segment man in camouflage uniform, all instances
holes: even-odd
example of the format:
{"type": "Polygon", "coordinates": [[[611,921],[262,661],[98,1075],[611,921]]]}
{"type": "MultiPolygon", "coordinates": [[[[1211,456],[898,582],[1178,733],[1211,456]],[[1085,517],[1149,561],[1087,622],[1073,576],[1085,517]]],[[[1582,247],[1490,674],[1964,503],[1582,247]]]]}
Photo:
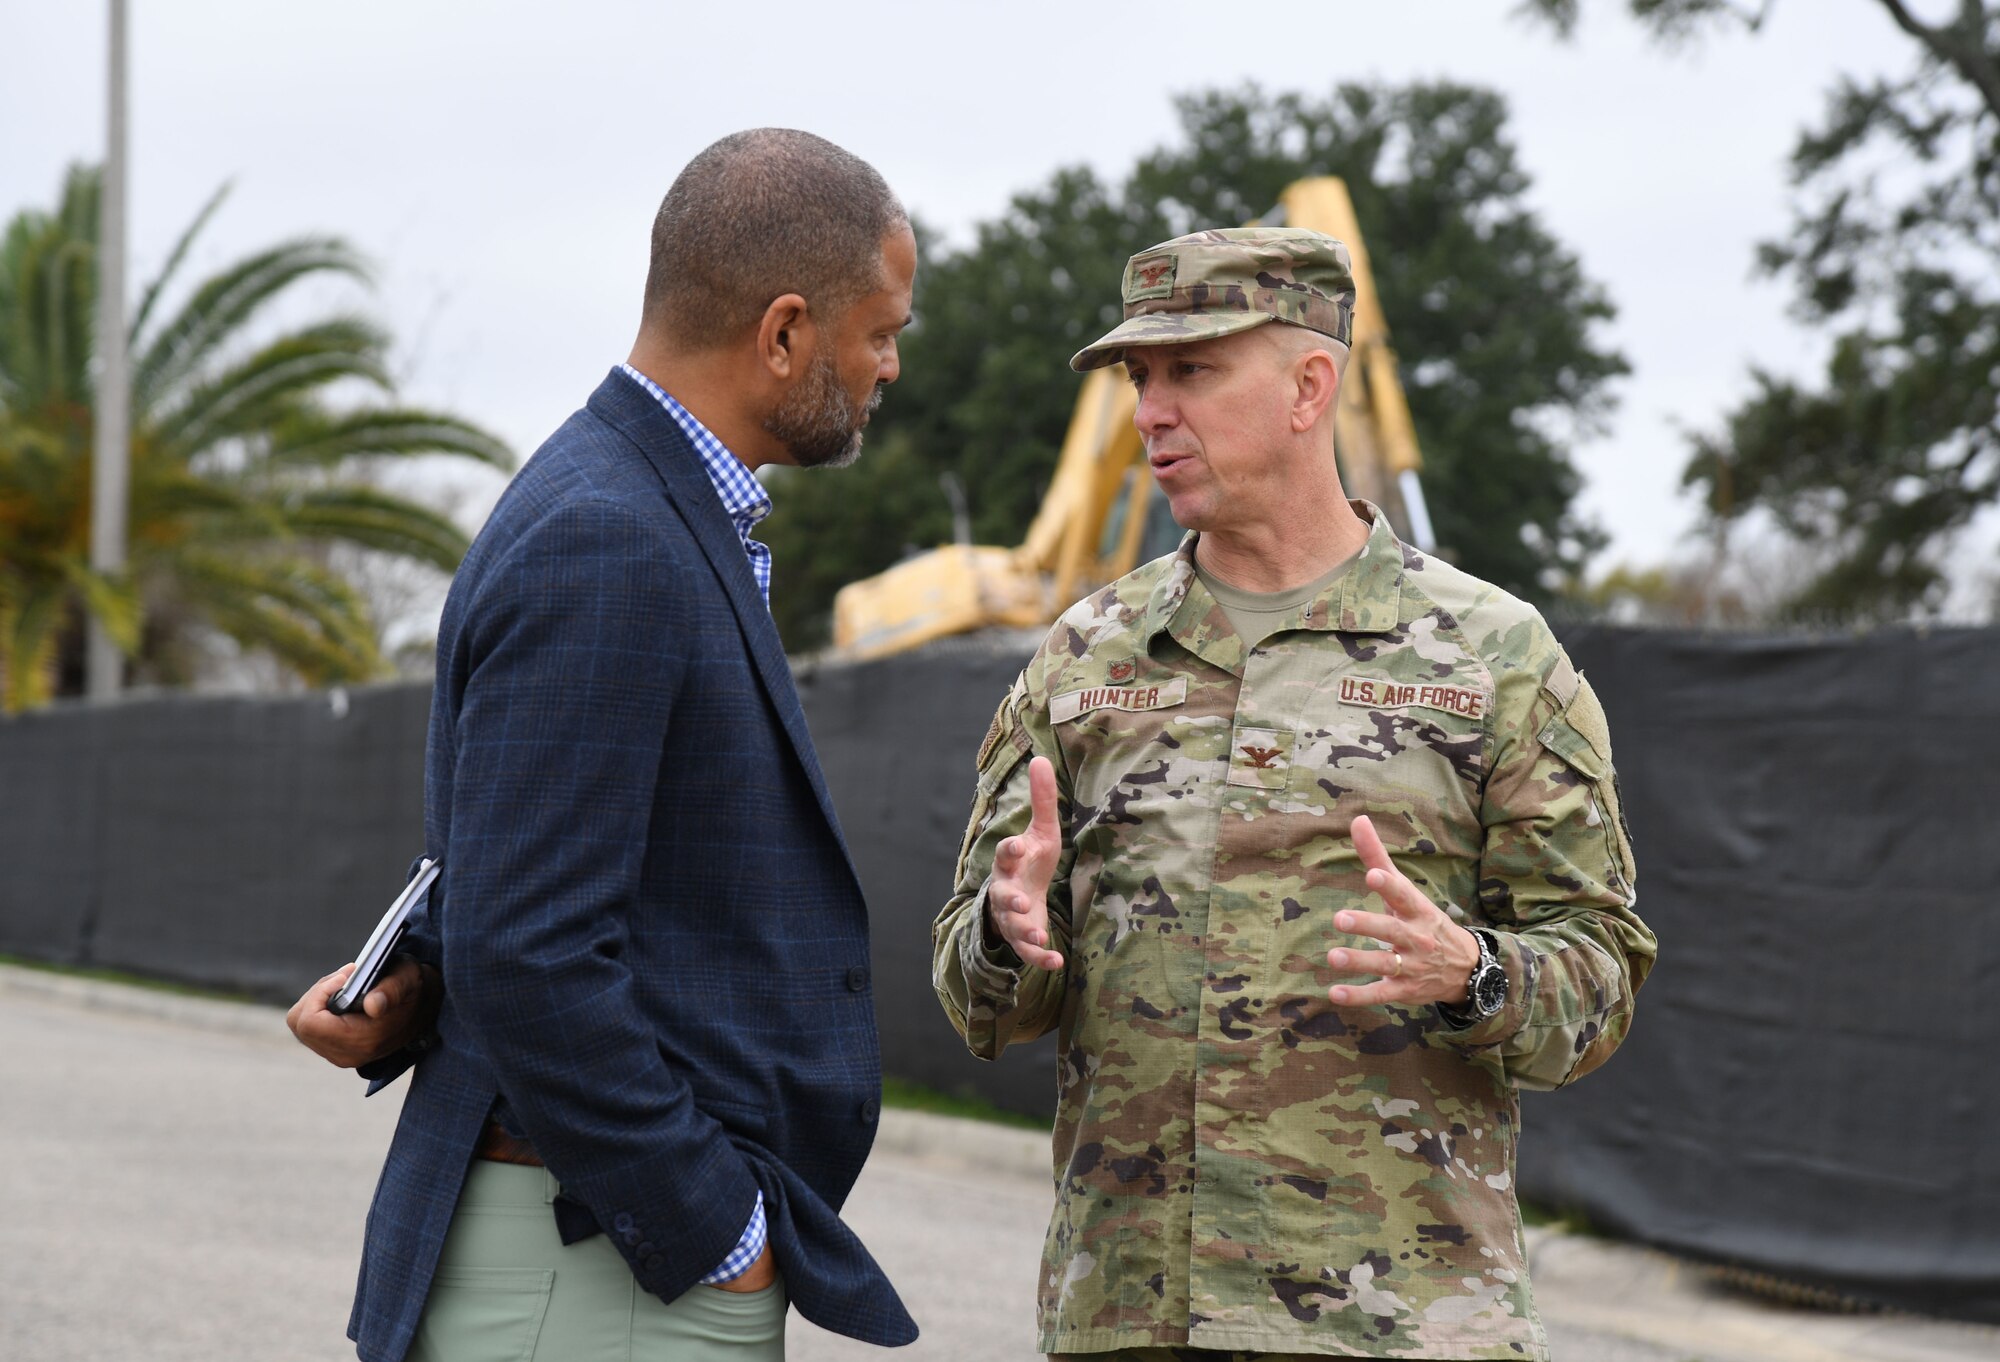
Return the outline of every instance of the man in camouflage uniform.
{"type": "Polygon", "coordinates": [[[1345,247],[1305,230],[1242,229],[1184,236],[1133,257],[1124,276],[1125,321],[1071,361],[1078,370],[1124,361],[1141,393],[1136,418],[1153,471],[1187,535],[1180,547],[1069,609],[1009,692],[978,755],[977,793],[951,899],[934,926],[936,991],[971,1050],[983,1058],[1054,1029],[1060,1038],[1055,1203],[1039,1288],[1040,1344],[1049,1353],[1132,1359],[1350,1356],[1445,1359],[1546,1358],[1546,1336],[1533,1308],[1514,1184],[1519,1088],[1553,1089],[1600,1065],[1623,1038],[1656,942],[1633,912],[1633,874],[1602,709],[1532,607],[1398,541],[1377,510],[1342,496],[1331,437],[1355,296],[1345,247]]]}

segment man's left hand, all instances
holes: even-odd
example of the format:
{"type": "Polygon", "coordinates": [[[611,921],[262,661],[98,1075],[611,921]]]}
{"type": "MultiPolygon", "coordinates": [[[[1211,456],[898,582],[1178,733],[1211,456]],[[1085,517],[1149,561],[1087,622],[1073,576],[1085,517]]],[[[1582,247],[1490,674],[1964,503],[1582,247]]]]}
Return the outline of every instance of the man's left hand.
{"type": "Polygon", "coordinates": [[[1329,1000],[1341,1006],[1464,1004],[1469,980],[1480,956],[1476,937],[1456,923],[1393,865],[1368,816],[1354,818],[1351,837],[1366,868],[1366,887],[1381,897],[1390,911],[1388,915],[1346,910],[1335,915],[1335,926],[1343,931],[1377,940],[1385,949],[1371,951],[1337,948],[1328,951],[1328,963],[1336,972],[1378,976],[1373,983],[1330,987],[1329,1000]]]}
{"type": "Polygon", "coordinates": [[[342,1014],[333,1013],[327,1004],[356,968],[352,963],[318,980],[291,1008],[286,1021],[299,1042],[338,1067],[356,1068],[394,1053],[423,1036],[435,1025],[442,998],[442,985],[436,971],[407,955],[397,955],[358,1009],[342,1014]]]}

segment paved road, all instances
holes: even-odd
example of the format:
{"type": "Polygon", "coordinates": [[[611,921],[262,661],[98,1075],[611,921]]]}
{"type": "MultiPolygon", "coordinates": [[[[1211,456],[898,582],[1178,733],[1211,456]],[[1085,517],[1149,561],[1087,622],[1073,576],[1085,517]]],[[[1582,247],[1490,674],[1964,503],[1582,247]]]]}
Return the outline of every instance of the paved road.
{"type": "MultiPolygon", "coordinates": [[[[0,1362],[230,1362],[333,1362],[354,1357],[343,1333],[365,1207],[395,1119],[400,1087],[364,1102],[358,1082],[324,1067],[290,1041],[275,1010],[202,1002],[0,967],[0,1362]]],[[[902,1290],[925,1333],[908,1362],[1033,1362],[1032,1280],[1049,1201],[1035,1135],[891,1111],[848,1217],[902,1290]]],[[[2000,1331],[1886,1317],[1815,1316],[1755,1307],[1717,1293],[1657,1254],[1553,1235],[1534,1245],[1536,1284],[1560,1362],[1964,1362],[2000,1356],[2000,1331]]],[[[790,1355],[799,1362],[888,1362],[890,1354],[821,1332],[793,1315],[790,1355]]]]}

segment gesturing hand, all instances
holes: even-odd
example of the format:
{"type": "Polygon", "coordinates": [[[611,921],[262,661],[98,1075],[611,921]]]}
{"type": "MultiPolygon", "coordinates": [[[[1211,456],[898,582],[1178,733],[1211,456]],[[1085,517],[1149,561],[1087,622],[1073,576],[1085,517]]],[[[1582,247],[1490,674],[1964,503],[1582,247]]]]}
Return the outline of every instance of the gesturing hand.
{"type": "Polygon", "coordinates": [[[1057,807],[1057,784],[1052,762],[1038,755],[1029,764],[1031,823],[1025,832],[1002,840],[997,849],[986,902],[990,926],[1026,964],[1050,971],[1063,969],[1063,956],[1049,948],[1047,895],[1062,849],[1057,807]]]}
{"type": "Polygon", "coordinates": [[[1381,976],[1366,985],[1336,985],[1329,989],[1329,1000],[1341,1005],[1464,1003],[1470,975],[1479,958],[1478,942],[1468,930],[1454,922],[1392,864],[1368,816],[1354,818],[1351,837],[1365,867],[1367,887],[1381,897],[1391,912],[1387,915],[1347,910],[1336,914],[1335,924],[1340,930],[1375,939],[1386,948],[1381,950],[1331,949],[1327,961],[1336,972],[1381,976]]]}

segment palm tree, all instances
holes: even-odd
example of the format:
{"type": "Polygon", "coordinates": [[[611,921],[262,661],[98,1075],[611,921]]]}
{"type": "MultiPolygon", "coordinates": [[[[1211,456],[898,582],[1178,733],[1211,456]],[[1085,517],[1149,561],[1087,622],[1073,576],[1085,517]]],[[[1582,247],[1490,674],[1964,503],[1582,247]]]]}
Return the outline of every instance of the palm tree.
{"type": "Polygon", "coordinates": [[[131,324],[131,487],[128,571],[114,579],[88,566],[93,392],[90,362],[95,301],[99,176],[93,167],[69,170],[56,212],[19,212],[0,235],[0,705],[12,713],[79,690],[86,615],[101,620],[144,680],[186,681],[199,639],[219,634],[269,654],[312,684],[364,679],[383,671],[374,625],[358,592],[329,563],[333,545],[350,545],[453,570],[468,544],[447,516],[370,484],[375,461],[445,453],[508,470],[513,457],[496,437],[454,416],[392,404],[385,333],[357,316],[334,316],[257,339],[251,329],[296,282],[319,276],[368,277],[362,259],[337,237],[303,237],[259,251],[196,283],[169,309],[168,292],[194,241],[225,195],[219,190],[176,243],[159,275],[145,288],[131,324]],[[361,405],[331,403],[328,389],[352,380],[368,386],[379,400],[361,405]]]}

